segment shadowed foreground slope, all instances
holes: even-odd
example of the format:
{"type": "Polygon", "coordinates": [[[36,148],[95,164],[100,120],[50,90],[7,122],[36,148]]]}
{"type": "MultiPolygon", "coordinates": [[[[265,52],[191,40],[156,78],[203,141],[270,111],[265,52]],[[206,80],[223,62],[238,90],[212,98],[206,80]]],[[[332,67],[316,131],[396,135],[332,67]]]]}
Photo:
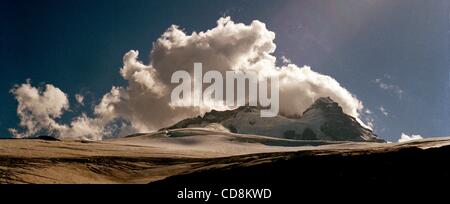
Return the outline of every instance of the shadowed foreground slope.
{"type": "Polygon", "coordinates": [[[177,186],[201,184],[218,184],[239,185],[260,184],[270,186],[299,185],[316,186],[326,184],[332,186],[337,186],[345,184],[365,184],[390,185],[410,183],[439,183],[447,185],[450,180],[450,148],[448,144],[441,146],[439,142],[448,143],[448,141],[420,141],[399,145],[360,149],[329,149],[292,152],[266,153],[222,158],[214,160],[215,163],[228,164],[217,168],[211,168],[173,176],[163,180],[150,183],[154,186],[177,186]]]}
{"type": "Polygon", "coordinates": [[[252,184],[283,185],[287,183],[316,184],[348,182],[363,183],[382,183],[409,182],[435,180],[441,182],[449,181],[450,169],[447,165],[450,161],[450,138],[440,138],[393,144],[366,142],[353,142],[297,141],[253,135],[243,135],[198,128],[190,128],[149,134],[145,134],[113,140],[94,142],[64,140],[60,141],[17,139],[0,140],[0,183],[149,183],[154,187],[177,187],[184,185],[207,184],[252,184]]]}

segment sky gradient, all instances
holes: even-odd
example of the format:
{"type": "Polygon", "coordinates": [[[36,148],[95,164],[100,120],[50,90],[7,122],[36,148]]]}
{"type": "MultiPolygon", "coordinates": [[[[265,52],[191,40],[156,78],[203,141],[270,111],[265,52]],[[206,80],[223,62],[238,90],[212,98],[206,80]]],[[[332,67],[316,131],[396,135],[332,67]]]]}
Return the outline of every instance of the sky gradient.
{"type": "Polygon", "coordinates": [[[413,0],[409,1],[368,0],[318,1],[199,1],[195,3],[186,1],[94,1],[17,1],[5,0],[0,3],[0,55],[1,63],[0,98],[0,137],[10,137],[7,129],[17,127],[19,121],[16,114],[17,103],[9,91],[13,86],[31,79],[34,85],[48,83],[57,86],[70,96],[71,111],[60,120],[67,120],[81,112],[88,112],[113,85],[123,85],[127,82],[118,75],[123,55],[131,49],[140,50],[140,59],[147,63],[153,42],[172,24],[180,25],[187,33],[206,30],[215,27],[218,17],[229,16],[236,22],[250,23],[253,19],[265,22],[268,29],[276,33],[276,56],[284,56],[299,66],[309,65],[313,70],[333,77],[360,100],[372,113],[376,134],[389,141],[397,141],[402,132],[408,134],[418,134],[426,137],[450,135],[450,109],[448,103],[450,96],[449,67],[450,3],[444,0],[428,1],[413,0]],[[78,92],[86,96],[86,106],[77,108],[74,96],[78,92]]]}

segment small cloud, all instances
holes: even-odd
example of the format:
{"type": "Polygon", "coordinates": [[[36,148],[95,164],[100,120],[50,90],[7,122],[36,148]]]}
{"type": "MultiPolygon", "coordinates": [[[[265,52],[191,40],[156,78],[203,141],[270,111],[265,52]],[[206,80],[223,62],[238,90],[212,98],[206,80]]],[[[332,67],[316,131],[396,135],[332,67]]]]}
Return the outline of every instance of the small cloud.
{"type": "Polygon", "coordinates": [[[76,101],[81,105],[84,106],[84,96],[80,94],[76,94],[75,97],[76,101]]]}
{"type": "Polygon", "coordinates": [[[284,56],[281,56],[282,63],[285,64],[291,64],[291,60],[284,56]]]}
{"type": "Polygon", "coordinates": [[[401,133],[401,136],[399,140],[397,141],[400,142],[405,142],[415,140],[423,139],[424,138],[420,135],[416,135],[412,134],[411,136],[404,134],[406,133],[401,133]]]}
{"type": "Polygon", "coordinates": [[[364,108],[362,112],[361,117],[368,127],[373,130],[375,126],[375,121],[372,115],[373,113],[370,109],[364,108]]]}
{"type": "Polygon", "coordinates": [[[386,81],[385,79],[390,80],[393,78],[389,75],[385,75],[384,79],[379,78],[375,79],[374,82],[375,83],[379,86],[378,87],[382,89],[393,93],[397,95],[401,100],[404,91],[397,85],[385,82],[386,81]]]}
{"type": "Polygon", "coordinates": [[[389,116],[389,114],[382,105],[381,107],[380,105],[379,109],[382,114],[387,117],[389,116]]]}

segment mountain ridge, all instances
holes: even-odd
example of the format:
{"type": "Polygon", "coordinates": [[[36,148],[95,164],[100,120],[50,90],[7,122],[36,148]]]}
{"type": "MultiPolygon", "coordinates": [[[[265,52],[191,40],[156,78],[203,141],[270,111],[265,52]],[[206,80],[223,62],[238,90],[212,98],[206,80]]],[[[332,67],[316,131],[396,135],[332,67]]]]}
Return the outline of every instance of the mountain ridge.
{"type": "Polygon", "coordinates": [[[262,107],[242,106],[232,110],[221,111],[213,110],[204,114],[203,116],[199,116],[182,120],[175,124],[166,128],[160,129],[160,131],[165,130],[194,127],[220,126],[229,131],[234,133],[245,134],[255,134],[281,138],[301,140],[320,140],[343,141],[357,141],[380,142],[386,142],[381,139],[369,129],[363,126],[353,117],[344,113],[342,109],[337,102],[333,101],[330,97],[320,97],[310,107],[305,110],[301,116],[297,115],[279,115],[269,118],[264,118],[259,116],[259,111],[262,107]]]}

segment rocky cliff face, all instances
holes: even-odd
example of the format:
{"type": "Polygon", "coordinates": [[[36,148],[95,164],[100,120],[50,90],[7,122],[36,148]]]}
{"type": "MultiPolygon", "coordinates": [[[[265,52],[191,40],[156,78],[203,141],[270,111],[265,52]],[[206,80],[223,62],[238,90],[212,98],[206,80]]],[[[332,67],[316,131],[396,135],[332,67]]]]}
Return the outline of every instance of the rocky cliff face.
{"type": "Polygon", "coordinates": [[[318,98],[301,116],[289,116],[279,115],[275,117],[267,118],[260,117],[259,113],[260,109],[257,107],[244,106],[233,110],[223,111],[212,111],[207,113],[202,117],[190,118],[183,120],[172,126],[164,129],[171,129],[193,127],[204,127],[220,125],[225,129],[231,132],[243,134],[253,134],[284,138],[298,140],[321,140],[344,141],[359,141],[384,142],[384,140],[378,138],[371,130],[364,127],[353,117],[345,114],[340,106],[329,97],[318,98]]]}

